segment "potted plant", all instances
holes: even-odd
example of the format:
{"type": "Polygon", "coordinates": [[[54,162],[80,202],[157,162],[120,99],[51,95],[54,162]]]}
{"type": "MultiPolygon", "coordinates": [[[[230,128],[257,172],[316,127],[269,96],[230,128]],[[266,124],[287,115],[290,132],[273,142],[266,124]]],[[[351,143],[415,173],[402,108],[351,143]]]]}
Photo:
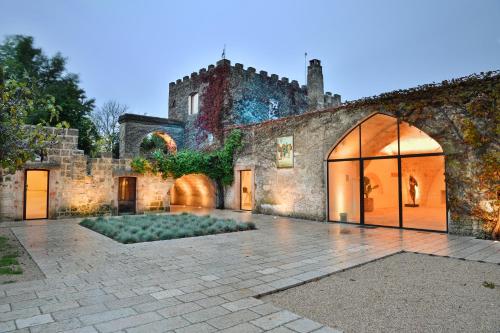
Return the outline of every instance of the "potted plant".
{"type": "Polygon", "coordinates": [[[370,193],[379,186],[377,185],[372,186],[371,183],[370,179],[364,175],[363,179],[364,183],[364,211],[367,212],[372,212],[374,209],[374,199],[369,197],[370,193]]]}

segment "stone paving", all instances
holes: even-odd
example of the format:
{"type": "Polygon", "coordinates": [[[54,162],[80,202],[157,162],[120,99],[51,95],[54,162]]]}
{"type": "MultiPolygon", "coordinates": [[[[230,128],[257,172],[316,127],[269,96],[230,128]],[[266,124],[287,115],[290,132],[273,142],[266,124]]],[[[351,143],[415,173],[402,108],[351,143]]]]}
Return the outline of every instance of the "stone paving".
{"type": "Polygon", "coordinates": [[[381,228],[361,228],[350,225],[332,224],[230,211],[213,211],[217,215],[255,222],[259,230],[183,239],[124,245],[78,225],[78,220],[15,222],[3,224],[10,227],[46,275],[46,279],[0,286],[0,332],[133,332],[173,332],[177,333],[200,332],[314,332],[318,333],[337,332],[342,328],[329,328],[254,297],[287,288],[402,251],[407,251],[500,263],[500,243],[444,234],[381,228]]]}

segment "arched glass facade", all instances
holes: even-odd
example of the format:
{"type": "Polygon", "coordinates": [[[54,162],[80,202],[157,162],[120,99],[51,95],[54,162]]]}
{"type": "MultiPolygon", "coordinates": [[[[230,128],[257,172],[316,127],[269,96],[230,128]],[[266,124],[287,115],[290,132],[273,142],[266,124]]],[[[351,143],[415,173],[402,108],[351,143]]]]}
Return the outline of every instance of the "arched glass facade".
{"type": "Polygon", "coordinates": [[[447,231],[446,192],[444,173],[444,155],[441,146],[433,139],[417,128],[390,116],[377,113],[368,118],[345,135],[341,141],[333,148],[328,157],[328,221],[394,227],[442,231],[447,231]]]}

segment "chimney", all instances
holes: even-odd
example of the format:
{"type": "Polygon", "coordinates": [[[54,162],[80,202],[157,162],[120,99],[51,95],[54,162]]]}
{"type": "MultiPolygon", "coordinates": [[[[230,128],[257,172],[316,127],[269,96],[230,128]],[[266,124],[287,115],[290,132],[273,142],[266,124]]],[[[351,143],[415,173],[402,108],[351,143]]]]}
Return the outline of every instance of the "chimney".
{"type": "Polygon", "coordinates": [[[322,68],[320,60],[316,59],[312,59],[307,69],[307,78],[308,100],[308,110],[310,111],[318,109],[324,107],[324,88],[323,79],[322,68]]]}

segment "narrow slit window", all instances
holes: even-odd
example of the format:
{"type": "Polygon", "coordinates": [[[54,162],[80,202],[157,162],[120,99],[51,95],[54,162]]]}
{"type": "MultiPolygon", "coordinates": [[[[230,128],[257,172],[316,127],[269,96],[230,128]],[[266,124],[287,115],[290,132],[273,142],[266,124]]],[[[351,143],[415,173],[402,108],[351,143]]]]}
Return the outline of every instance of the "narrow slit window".
{"type": "Polygon", "coordinates": [[[188,111],[189,115],[197,114],[199,110],[199,95],[198,93],[194,93],[190,95],[188,99],[188,111]]]}

